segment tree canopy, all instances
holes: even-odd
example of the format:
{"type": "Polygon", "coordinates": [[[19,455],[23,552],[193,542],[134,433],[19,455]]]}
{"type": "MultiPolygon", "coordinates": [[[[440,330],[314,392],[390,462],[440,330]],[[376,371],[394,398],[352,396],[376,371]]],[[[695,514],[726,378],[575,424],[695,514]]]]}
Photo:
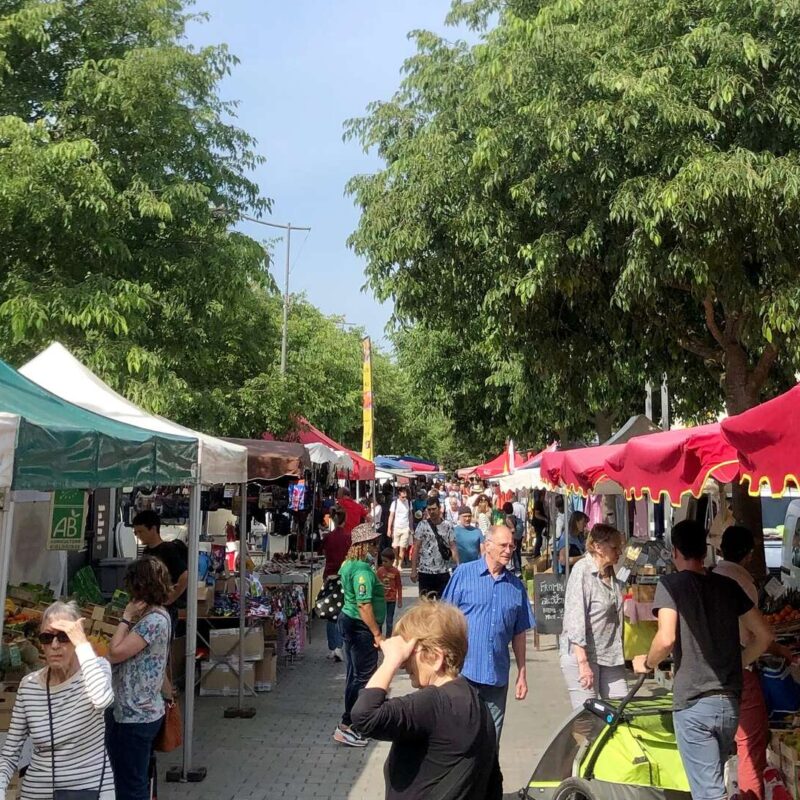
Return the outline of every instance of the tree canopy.
{"type": "MultiPolygon", "coordinates": [[[[252,137],[235,124],[235,104],[220,100],[219,83],[237,64],[225,46],[194,48],[186,44],[186,27],[191,18],[186,0],[7,0],[0,11],[0,355],[17,366],[58,339],[115,388],[152,411],[213,434],[257,436],[267,429],[281,435],[301,414],[346,443],[360,448],[361,407],[360,332],[346,332],[302,297],[292,297],[289,320],[290,352],[286,379],[278,374],[282,302],[269,275],[269,247],[234,229],[242,214],[261,215],[271,207],[250,175],[262,158],[252,137]]],[[[375,383],[388,389],[377,394],[377,445],[388,450],[435,448],[426,424],[412,425],[410,384],[387,354],[377,351],[375,383]]]]}
{"type": "Polygon", "coordinates": [[[531,426],[573,428],[594,417],[639,409],[644,380],[668,373],[681,416],[689,419],[753,406],[767,386],[785,385],[797,365],[798,241],[797,211],[798,9],[794,3],[732,0],[688,4],[632,0],[517,2],[457,2],[451,16],[485,29],[480,44],[451,43],[424,31],[414,33],[419,52],[406,63],[401,87],[390,101],[373,103],[365,118],[350,121],[347,132],[381,155],[385,168],[353,179],[349,188],[363,212],[351,244],[368,259],[368,281],[382,297],[395,298],[398,324],[414,324],[455,335],[475,318],[492,373],[476,391],[504,385],[542,409],[565,408],[560,420],[537,414],[531,426]]]}

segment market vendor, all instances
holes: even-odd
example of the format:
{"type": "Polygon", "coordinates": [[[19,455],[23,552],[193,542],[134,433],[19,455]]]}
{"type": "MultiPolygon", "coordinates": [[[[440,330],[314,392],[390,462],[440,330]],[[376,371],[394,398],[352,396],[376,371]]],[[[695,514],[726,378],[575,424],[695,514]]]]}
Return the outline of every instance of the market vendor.
{"type": "Polygon", "coordinates": [[[586,529],[589,519],[587,515],[579,511],[575,511],[569,517],[567,543],[563,535],[556,541],[556,547],[558,574],[564,574],[566,570],[566,560],[568,552],[570,569],[582,559],[586,551],[586,529]]]}
{"type": "Polygon", "coordinates": [[[133,520],[133,530],[138,540],[145,546],[144,555],[149,555],[157,558],[163,562],[169,572],[173,587],[164,605],[170,614],[172,621],[173,636],[175,630],[178,609],[186,607],[186,591],[188,583],[188,549],[181,540],[163,541],[160,534],[161,522],[160,516],[154,511],[146,510],[137,514],[133,520]]]}

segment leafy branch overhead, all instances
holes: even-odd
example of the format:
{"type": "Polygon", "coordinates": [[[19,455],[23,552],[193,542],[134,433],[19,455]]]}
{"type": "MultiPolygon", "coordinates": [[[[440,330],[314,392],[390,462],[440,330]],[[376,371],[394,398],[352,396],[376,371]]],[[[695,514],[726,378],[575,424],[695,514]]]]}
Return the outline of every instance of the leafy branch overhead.
{"type": "Polygon", "coordinates": [[[509,433],[543,438],[548,429],[582,433],[593,419],[620,421],[640,408],[644,381],[668,373],[680,416],[695,419],[742,410],[791,380],[798,363],[798,163],[797,148],[800,9],[794,3],[733,0],[687,4],[637,0],[460,2],[450,16],[481,31],[479,44],[450,43],[427,32],[416,32],[417,54],[406,63],[401,87],[389,101],[372,104],[366,117],[348,122],[348,134],[379,153],[385,164],[376,174],[353,177],[348,188],[363,212],[350,244],[366,258],[369,283],[381,296],[395,298],[398,324],[473,337],[464,348],[478,347],[490,369],[472,386],[474,402],[458,423],[480,415],[487,394],[496,397],[509,433]]]}

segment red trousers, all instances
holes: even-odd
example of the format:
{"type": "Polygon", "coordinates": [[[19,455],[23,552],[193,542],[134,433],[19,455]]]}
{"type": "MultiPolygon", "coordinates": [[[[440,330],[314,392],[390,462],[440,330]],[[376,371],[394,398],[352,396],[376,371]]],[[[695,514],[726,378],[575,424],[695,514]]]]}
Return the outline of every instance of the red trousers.
{"type": "Polygon", "coordinates": [[[743,800],[763,800],[764,796],[763,775],[767,765],[766,753],[769,734],[769,724],[767,711],[759,679],[756,673],[749,670],[743,670],[743,690],[741,699],[739,723],[735,738],[738,758],[738,777],[739,789],[743,800]]]}

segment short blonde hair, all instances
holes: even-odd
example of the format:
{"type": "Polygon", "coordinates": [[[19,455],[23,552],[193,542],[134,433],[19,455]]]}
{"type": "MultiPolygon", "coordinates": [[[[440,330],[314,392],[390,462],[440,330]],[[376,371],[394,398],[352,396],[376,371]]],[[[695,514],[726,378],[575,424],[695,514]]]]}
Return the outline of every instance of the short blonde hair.
{"type": "Polygon", "coordinates": [[[623,536],[622,532],[610,525],[602,523],[597,523],[591,530],[586,542],[586,549],[590,552],[594,552],[595,545],[599,543],[608,543],[615,539],[620,546],[623,541],[623,536]]]}
{"type": "Polygon", "coordinates": [[[438,650],[443,654],[445,671],[452,676],[457,676],[462,669],[467,652],[468,643],[466,618],[460,610],[449,603],[422,598],[417,605],[403,615],[394,627],[394,633],[409,641],[416,638],[417,645],[425,654],[429,655],[438,650]]]}

